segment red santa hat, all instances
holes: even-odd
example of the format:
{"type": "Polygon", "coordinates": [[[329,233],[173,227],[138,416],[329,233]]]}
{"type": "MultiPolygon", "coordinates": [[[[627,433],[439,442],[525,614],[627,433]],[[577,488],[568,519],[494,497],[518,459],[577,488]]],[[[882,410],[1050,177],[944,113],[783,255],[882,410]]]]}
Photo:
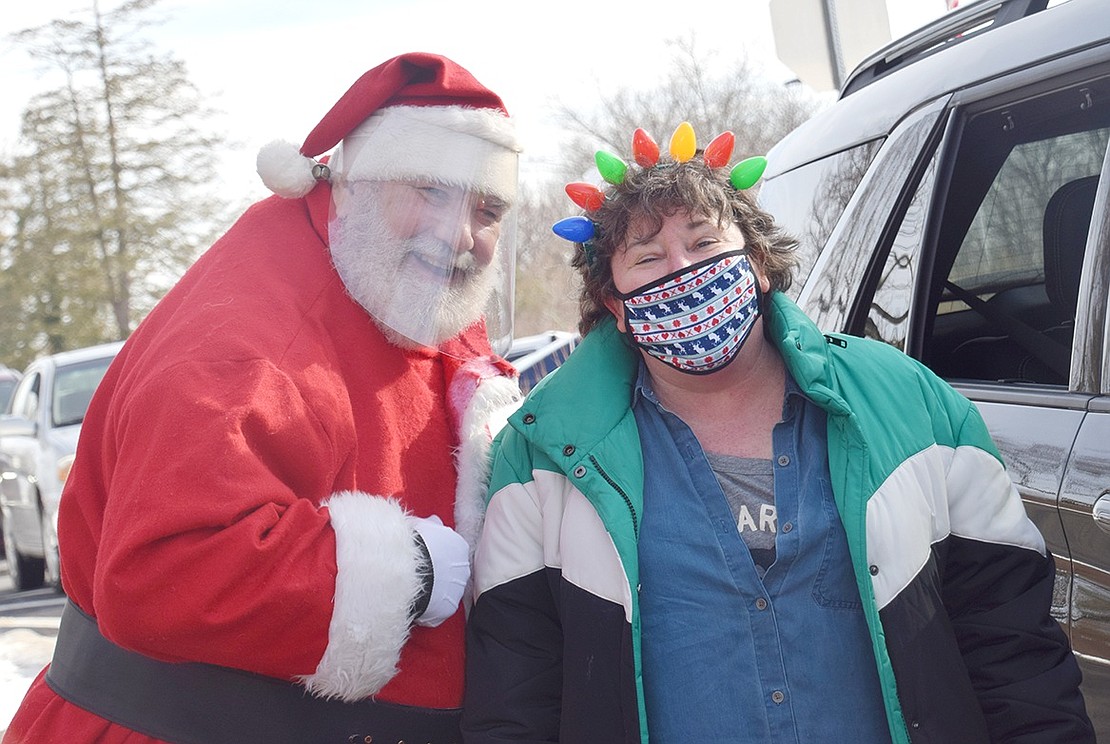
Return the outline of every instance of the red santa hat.
{"type": "Polygon", "coordinates": [[[351,180],[389,180],[412,179],[459,185],[511,199],[515,192],[517,155],[520,150],[506,108],[499,97],[476,80],[468,71],[443,56],[426,53],[408,53],[393,58],[364,73],[311,131],[298,151],[292,143],[277,141],[265,145],[258,154],[257,170],[268,189],[285,198],[299,198],[311,191],[317,181],[340,175],[351,180]],[[338,145],[338,149],[326,166],[315,159],[338,145]]]}

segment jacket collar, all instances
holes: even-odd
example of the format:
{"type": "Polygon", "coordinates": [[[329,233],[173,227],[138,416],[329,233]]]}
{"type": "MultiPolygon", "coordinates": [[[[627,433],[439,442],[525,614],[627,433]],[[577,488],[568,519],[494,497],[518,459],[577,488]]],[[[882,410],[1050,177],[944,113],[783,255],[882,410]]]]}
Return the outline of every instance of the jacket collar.
{"type": "Polygon", "coordinates": [[[830,353],[831,348],[839,349],[862,341],[851,337],[823,334],[795,303],[782,292],[775,292],[770,295],[765,320],[769,325],[770,338],[777,345],[789,371],[804,394],[829,413],[836,414],[849,414],[851,409],[836,390],[836,367],[830,353]]]}
{"type": "Polygon", "coordinates": [[[510,424],[536,445],[544,449],[560,448],[573,441],[580,447],[592,448],[609,434],[631,412],[631,403],[639,357],[617,329],[612,319],[608,319],[587,334],[564,363],[540,382],[510,420],[510,424]],[[526,419],[542,425],[525,424],[526,419]]]}

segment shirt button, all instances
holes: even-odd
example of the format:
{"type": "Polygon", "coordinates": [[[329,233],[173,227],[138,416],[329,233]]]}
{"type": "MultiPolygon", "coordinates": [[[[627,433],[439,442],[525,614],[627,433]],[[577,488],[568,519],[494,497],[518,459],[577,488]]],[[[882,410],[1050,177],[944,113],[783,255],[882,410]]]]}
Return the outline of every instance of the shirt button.
{"type": "Polygon", "coordinates": [[[760,597],[756,600],[755,605],[759,610],[764,610],[767,608],[768,604],[765,598],[760,597]]]}
{"type": "Polygon", "coordinates": [[[573,475],[577,478],[582,478],[586,473],[586,469],[583,465],[578,465],[573,471],[573,475]]]}
{"type": "Polygon", "coordinates": [[[777,461],[780,466],[785,467],[790,464],[790,457],[784,454],[778,457],[777,461]]]}
{"type": "Polygon", "coordinates": [[[879,571],[879,567],[873,564],[869,566],[869,571],[872,576],[878,575],[879,571]]]}
{"type": "Polygon", "coordinates": [[[536,418],[533,413],[526,413],[522,419],[524,424],[531,424],[535,422],[536,418]]]}
{"type": "Polygon", "coordinates": [[[785,700],[785,696],[783,692],[778,690],[772,691],[771,697],[772,701],[777,704],[781,704],[785,700]]]}
{"type": "Polygon", "coordinates": [[[562,451],[564,455],[569,457],[574,454],[575,450],[575,446],[571,444],[566,444],[562,451]]]}
{"type": "Polygon", "coordinates": [[[791,522],[787,522],[783,524],[783,528],[782,529],[784,533],[788,533],[788,532],[792,531],[793,527],[791,522]]]}

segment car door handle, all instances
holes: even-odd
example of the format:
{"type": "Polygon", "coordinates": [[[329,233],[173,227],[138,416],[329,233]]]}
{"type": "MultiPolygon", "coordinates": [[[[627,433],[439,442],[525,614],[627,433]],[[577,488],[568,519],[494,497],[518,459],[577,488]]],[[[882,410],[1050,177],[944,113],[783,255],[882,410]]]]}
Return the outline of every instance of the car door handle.
{"type": "Polygon", "coordinates": [[[1093,506],[1092,515],[1095,522],[1103,531],[1110,533],[1110,492],[1104,492],[1098,499],[1093,506]]]}

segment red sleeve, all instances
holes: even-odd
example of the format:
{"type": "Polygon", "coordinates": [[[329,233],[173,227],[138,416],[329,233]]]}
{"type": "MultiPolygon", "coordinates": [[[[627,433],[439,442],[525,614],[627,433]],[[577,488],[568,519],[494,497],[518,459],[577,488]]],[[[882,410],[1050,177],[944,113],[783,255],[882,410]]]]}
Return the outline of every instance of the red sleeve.
{"type": "Polygon", "coordinates": [[[345,445],[334,440],[341,427],[328,426],[307,404],[293,381],[267,361],[252,360],[177,364],[114,398],[114,425],[106,427],[102,454],[106,491],[93,586],[93,609],[104,633],[118,644],[163,660],[192,660],[235,667],[286,678],[313,672],[327,644],[336,574],[336,538],[322,501],[331,494],[345,445]]]}

